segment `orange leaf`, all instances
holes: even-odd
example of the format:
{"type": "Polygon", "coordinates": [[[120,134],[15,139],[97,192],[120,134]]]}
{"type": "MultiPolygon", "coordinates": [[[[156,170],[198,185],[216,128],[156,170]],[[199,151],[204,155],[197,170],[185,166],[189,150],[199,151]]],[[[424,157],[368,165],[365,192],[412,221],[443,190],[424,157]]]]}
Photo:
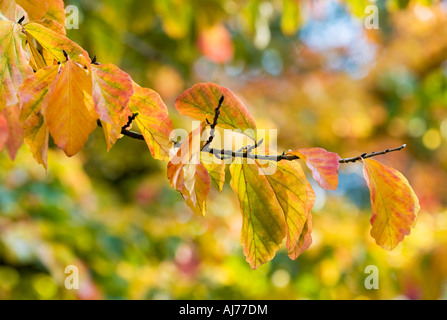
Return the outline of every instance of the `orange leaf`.
{"type": "Polygon", "coordinates": [[[33,75],[27,78],[19,91],[20,107],[21,107],[20,120],[24,133],[24,140],[30,149],[33,156],[37,162],[47,168],[47,158],[49,131],[47,126],[44,121],[44,118],[41,112],[43,106],[46,102],[46,98],[49,91],[50,87],[58,74],[59,66],[51,66],[39,70],[33,75]]]}
{"type": "Polygon", "coordinates": [[[202,130],[202,126],[192,131],[182,144],[177,152],[177,155],[168,164],[167,175],[172,187],[181,193],[187,204],[195,213],[204,216],[206,211],[206,198],[209,192],[211,181],[210,177],[206,169],[199,159],[200,147],[200,138],[202,130]]]}
{"type": "Polygon", "coordinates": [[[256,127],[254,119],[240,100],[228,89],[213,83],[204,83],[195,85],[181,94],[176,100],[175,105],[180,114],[194,118],[203,122],[207,120],[212,121],[221,96],[224,96],[224,100],[220,109],[220,113],[217,123],[220,127],[243,130],[250,129],[254,132],[246,134],[254,140],[256,127]]]}
{"type": "Polygon", "coordinates": [[[28,14],[30,20],[40,20],[46,18],[53,20],[60,24],[65,24],[65,11],[64,4],[63,0],[16,0],[17,4],[19,4],[28,14]]]}
{"type": "Polygon", "coordinates": [[[300,149],[296,151],[289,152],[286,154],[292,154],[297,156],[301,158],[312,172],[312,176],[318,183],[322,188],[329,190],[333,190],[337,189],[338,183],[338,176],[339,162],[340,158],[338,154],[326,151],[325,149],[319,148],[309,148],[307,149],[300,149]]]}
{"type": "Polygon", "coordinates": [[[83,67],[70,59],[65,63],[60,65],[59,73],[56,77],[54,82],[48,94],[46,103],[42,111],[52,137],[57,145],[64,150],[67,156],[73,156],[82,148],[87,140],[89,135],[97,126],[96,121],[98,117],[94,109],[94,103],[91,95],[92,89],[92,80],[83,67]]]}
{"type": "Polygon", "coordinates": [[[109,125],[102,124],[106,140],[108,151],[114,145],[116,141],[121,135],[121,128],[126,124],[131,112],[128,106],[130,99],[134,92],[132,81],[129,75],[112,64],[96,66],[92,64],[93,94],[93,99],[95,104],[95,108],[100,120],[109,125]]]}
{"type": "Polygon", "coordinates": [[[9,130],[8,139],[6,142],[6,147],[8,151],[9,157],[14,160],[17,152],[20,147],[23,143],[23,131],[20,124],[19,119],[19,115],[20,111],[19,104],[15,106],[7,107],[2,111],[3,115],[6,120],[8,124],[8,132],[9,130]]]}
{"type": "Polygon", "coordinates": [[[135,120],[151,152],[152,156],[156,159],[165,161],[169,159],[169,152],[172,146],[172,142],[168,139],[174,128],[166,106],[158,93],[150,89],[137,86],[139,85],[134,85],[134,93],[130,100],[129,107],[133,113],[139,113],[135,120]]]}
{"type": "Polygon", "coordinates": [[[398,171],[371,159],[364,159],[364,176],[370,190],[370,194],[372,210],[371,226],[372,224],[371,235],[375,240],[377,244],[387,250],[392,250],[402,241],[405,236],[409,234],[416,221],[417,215],[420,209],[419,201],[413,190],[404,176],[398,171]]]}
{"type": "Polygon", "coordinates": [[[26,38],[22,31],[22,25],[8,21],[0,21],[0,70],[2,70],[0,74],[0,110],[2,110],[6,107],[11,107],[16,106],[19,102],[17,97],[17,93],[25,78],[33,74],[33,72],[29,64],[29,59],[26,52],[23,48],[26,38]]]}

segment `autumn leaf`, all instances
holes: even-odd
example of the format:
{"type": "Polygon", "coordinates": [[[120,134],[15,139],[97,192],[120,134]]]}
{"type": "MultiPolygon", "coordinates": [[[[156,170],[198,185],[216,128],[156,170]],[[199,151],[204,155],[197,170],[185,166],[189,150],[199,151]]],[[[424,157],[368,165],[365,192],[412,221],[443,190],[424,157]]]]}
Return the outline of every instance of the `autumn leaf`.
{"type": "Polygon", "coordinates": [[[89,135],[97,127],[96,120],[99,118],[95,111],[94,106],[93,99],[91,95],[92,89],[92,80],[83,67],[70,59],[65,63],[61,64],[59,68],[59,72],[50,88],[45,105],[42,111],[45,121],[56,144],[63,149],[67,156],[72,156],[81,150],[87,140],[89,135]]]}
{"type": "Polygon", "coordinates": [[[409,234],[411,229],[415,224],[420,207],[418,199],[405,177],[398,171],[392,168],[386,166],[377,161],[370,159],[363,159],[364,168],[363,170],[365,179],[370,190],[370,194],[372,210],[372,216],[370,221],[372,226],[371,235],[376,241],[378,245],[387,250],[392,250],[409,234]]]}
{"type": "Polygon", "coordinates": [[[0,110],[2,110],[6,107],[11,107],[16,106],[19,102],[17,97],[17,93],[25,78],[32,75],[33,71],[29,64],[29,59],[24,48],[26,38],[22,32],[22,26],[16,23],[8,21],[0,21],[0,70],[3,70],[0,74],[0,110]]]}
{"type": "Polygon", "coordinates": [[[0,151],[4,149],[3,148],[8,138],[9,131],[8,128],[8,124],[6,120],[3,116],[1,112],[0,115],[0,151]]]}
{"type": "Polygon", "coordinates": [[[2,111],[3,115],[6,120],[8,124],[8,138],[5,144],[10,158],[14,160],[17,152],[23,143],[23,131],[21,125],[19,121],[19,116],[20,112],[19,103],[15,106],[7,107],[2,111]]]}
{"type": "Polygon", "coordinates": [[[169,139],[169,137],[174,128],[166,106],[158,93],[150,89],[134,85],[134,93],[130,100],[129,107],[132,113],[139,113],[135,120],[135,121],[143,135],[146,142],[151,152],[152,156],[156,159],[165,161],[169,160],[169,153],[173,143],[169,139]]]}
{"type": "Polygon", "coordinates": [[[20,120],[24,133],[24,139],[36,161],[47,169],[47,157],[49,133],[48,127],[44,121],[43,113],[41,113],[42,105],[46,104],[46,100],[50,87],[58,74],[59,66],[51,66],[39,70],[33,75],[26,79],[19,91],[20,107],[21,107],[20,120]]]}
{"type": "Polygon", "coordinates": [[[295,246],[288,250],[288,254],[290,258],[294,260],[298,258],[298,256],[306,250],[308,249],[312,242],[311,231],[312,233],[312,216],[313,215],[309,214],[299,238],[295,245],[295,246]]]}
{"type": "Polygon", "coordinates": [[[15,20],[16,16],[16,5],[15,1],[11,0],[0,0],[0,13],[7,19],[11,21],[18,22],[15,20]]]}
{"type": "Polygon", "coordinates": [[[213,83],[204,83],[195,85],[181,94],[176,100],[175,105],[180,114],[199,120],[202,122],[211,121],[214,116],[216,107],[218,106],[220,98],[224,95],[224,100],[220,109],[220,113],[217,124],[223,128],[238,129],[243,132],[248,129],[253,132],[246,132],[249,137],[255,139],[256,124],[253,118],[244,105],[230,90],[213,83]]]}
{"type": "Polygon", "coordinates": [[[134,92],[134,90],[131,77],[117,67],[111,64],[104,65],[92,65],[93,97],[96,111],[101,121],[105,136],[108,150],[112,147],[121,135],[121,129],[126,123],[131,112],[128,106],[130,99],[134,92]]]}
{"type": "MultiPolygon", "coordinates": [[[[69,55],[72,60],[83,65],[90,64],[90,59],[87,52],[74,42],[63,35],[46,27],[39,23],[32,22],[25,25],[24,27],[27,33],[33,37],[42,47],[46,51],[57,61],[61,62],[66,60],[65,56],[63,52],[64,51],[69,55]]],[[[47,61],[47,65],[53,65],[52,61],[47,61]]],[[[49,58],[45,57],[46,61],[49,58]]]]}
{"type": "Polygon", "coordinates": [[[338,154],[326,151],[325,149],[319,148],[310,148],[306,149],[300,149],[296,151],[291,151],[286,154],[290,154],[295,155],[301,158],[312,172],[312,176],[318,183],[322,188],[329,190],[333,190],[337,189],[338,183],[338,171],[340,163],[339,162],[340,158],[338,154]]]}
{"type": "MultiPolygon", "coordinates": [[[[302,246],[300,239],[307,221],[311,219],[311,211],[315,202],[315,195],[312,188],[305,175],[299,163],[294,161],[281,161],[277,163],[276,173],[270,175],[266,175],[269,183],[272,188],[284,214],[287,230],[287,240],[286,245],[289,252],[289,256],[293,259],[297,259],[296,248],[302,246]]],[[[310,236],[311,229],[308,230],[310,236]]],[[[303,251],[308,248],[306,247],[303,251]]]]}
{"type": "Polygon", "coordinates": [[[20,5],[28,14],[30,20],[40,20],[45,18],[53,20],[62,25],[65,23],[65,11],[64,4],[63,0],[16,0],[16,3],[20,5]]]}
{"type": "Polygon", "coordinates": [[[283,240],[287,235],[287,246],[290,257],[294,259],[298,256],[296,252],[302,241],[300,239],[304,236],[306,221],[308,221],[315,198],[314,194],[299,164],[295,162],[278,162],[275,173],[269,174],[265,166],[256,161],[252,164],[247,163],[247,160],[238,158],[231,164],[230,169],[232,177],[230,184],[232,188],[238,196],[243,216],[243,221],[241,239],[247,260],[254,269],[273,258],[283,240]]]}
{"type": "Polygon", "coordinates": [[[217,159],[214,155],[207,153],[203,152],[201,155],[201,160],[204,166],[208,172],[210,176],[212,184],[221,192],[223,188],[225,181],[225,171],[226,165],[223,160],[217,159]]]}
{"type": "Polygon", "coordinates": [[[167,175],[173,188],[181,193],[187,204],[195,213],[204,216],[206,212],[206,199],[210,189],[211,181],[210,177],[205,167],[200,161],[200,140],[203,129],[202,126],[195,129],[189,134],[188,138],[183,141],[175,156],[171,160],[168,164],[167,175]]]}

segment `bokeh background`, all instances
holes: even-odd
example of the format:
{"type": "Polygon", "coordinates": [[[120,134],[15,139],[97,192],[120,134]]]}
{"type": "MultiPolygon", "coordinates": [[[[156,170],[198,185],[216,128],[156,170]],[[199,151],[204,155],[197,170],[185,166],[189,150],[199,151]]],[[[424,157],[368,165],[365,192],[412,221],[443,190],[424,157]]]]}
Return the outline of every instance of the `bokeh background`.
{"type": "Polygon", "coordinates": [[[277,129],[280,150],[319,146],[347,157],[407,144],[403,151],[381,156],[378,160],[401,171],[409,180],[419,198],[422,207],[416,227],[395,250],[388,252],[377,246],[369,234],[371,213],[368,190],[362,176],[361,164],[342,165],[338,191],[326,192],[314,184],[317,200],[313,213],[313,245],[295,261],[288,259],[285,249],[280,250],[272,261],[253,271],[246,262],[239,242],[241,215],[236,197],[227,183],[221,195],[214,188],[209,195],[207,217],[194,216],[179,194],[171,189],[166,177],[166,164],[152,159],[145,143],[124,137],[107,153],[102,131],[98,129],[91,136],[83,152],[70,159],[54,146],[50,151],[48,172],[36,164],[24,145],[13,163],[3,151],[0,159],[0,299],[447,299],[447,176],[447,1],[413,0],[344,1],[176,0],[145,1],[133,0],[71,0],[64,3],[78,6],[80,15],[79,30],[68,30],[68,36],[103,63],[114,63],[130,74],[138,84],[155,89],[166,102],[176,127],[190,129],[191,122],[178,114],[174,107],[175,97],[195,83],[211,81],[230,88],[246,105],[257,121],[258,128],[277,129]],[[67,290],[64,286],[66,265],[77,265],[80,271],[80,290],[67,290]],[[379,270],[379,290],[367,290],[364,285],[367,265],[376,265],[379,270]],[[364,27],[365,9],[370,5],[376,6],[379,14],[379,30],[364,27]]]}

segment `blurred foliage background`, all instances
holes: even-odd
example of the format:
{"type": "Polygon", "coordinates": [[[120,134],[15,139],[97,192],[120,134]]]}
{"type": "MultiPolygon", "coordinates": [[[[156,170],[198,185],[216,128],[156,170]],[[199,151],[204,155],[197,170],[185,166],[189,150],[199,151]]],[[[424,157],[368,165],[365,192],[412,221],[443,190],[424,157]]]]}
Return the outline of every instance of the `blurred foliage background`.
{"type": "Polygon", "coordinates": [[[243,100],[257,121],[258,128],[278,129],[278,144],[283,150],[319,146],[347,157],[407,144],[406,149],[376,159],[399,170],[408,178],[420,200],[422,208],[415,229],[394,251],[388,252],[377,246],[369,235],[371,215],[368,190],[362,177],[362,165],[357,163],[342,166],[338,191],[326,192],[314,184],[317,200],[313,213],[313,245],[295,261],[290,261],[283,248],[272,261],[253,272],[246,262],[239,242],[241,215],[236,197],[227,183],[221,195],[213,189],[209,196],[207,217],[193,216],[179,195],[168,184],[165,164],[152,159],[145,144],[123,137],[108,154],[100,128],[92,134],[83,152],[69,159],[55,147],[49,151],[49,172],[37,166],[24,145],[13,163],[3,151],[0,157],[0,299],[408,299],[447,299],[447,176],[447,2],[431,0],[266,1],[194,0],[140,1],[136,0],[64,1],[79,8],[79,29],[68,30],[68,36],[103,63],[114,63],[130,74],[138,84],[157,90],[168,106],[176,127],[189,129],[192,123],[175,112],[174,101],[181,92],[196,83],[211,81],[230,88],[243,100]],[[64,268],[75,264],[80,270],[80,290],[66,290],[64,268]],[[378,290],[365,290],[365,268],[376,264],[380,273],[378,290]],[[366,29],[364,23],[370,5],[376,6],[379,14],[379,29],[366,29]]]}

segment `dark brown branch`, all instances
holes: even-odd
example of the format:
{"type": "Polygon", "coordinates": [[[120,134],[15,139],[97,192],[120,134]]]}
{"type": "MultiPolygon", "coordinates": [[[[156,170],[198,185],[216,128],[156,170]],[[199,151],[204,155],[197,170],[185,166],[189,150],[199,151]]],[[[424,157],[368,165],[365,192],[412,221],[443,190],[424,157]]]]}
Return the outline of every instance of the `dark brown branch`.
{"type": "MultiPolygon", "coordinates": [[[[135,117],[134,116],[135,114],[131,116],[130,115],[128,123],[121,129],[121,134],[137,140],[143,140],[144,142],[144,136],[140,133],[133,131],[132,131],[125,129],[129,127],[131,122],[133,121],[135,117]],[[133,117],[133,118],[131,121],[130,119],[133,117]]],[[[98,127],[102,127],[101,121],[98,118],[97,123],[98,127]]]]}
{"type": "Polygon", "coordinates": [[[211,143],[213,141],[215,132],[215,128],[217,124],[218,118],[220,114],[220,109],[224,100],[224,96],[222,95],[220,99],[217,107],[215,108],[215,112],[213,121],[214,122],[210,123],[207,118],[206,121],[210,126],[211,128],[210,136],[202,149],[208,147],[211,143]]]}

